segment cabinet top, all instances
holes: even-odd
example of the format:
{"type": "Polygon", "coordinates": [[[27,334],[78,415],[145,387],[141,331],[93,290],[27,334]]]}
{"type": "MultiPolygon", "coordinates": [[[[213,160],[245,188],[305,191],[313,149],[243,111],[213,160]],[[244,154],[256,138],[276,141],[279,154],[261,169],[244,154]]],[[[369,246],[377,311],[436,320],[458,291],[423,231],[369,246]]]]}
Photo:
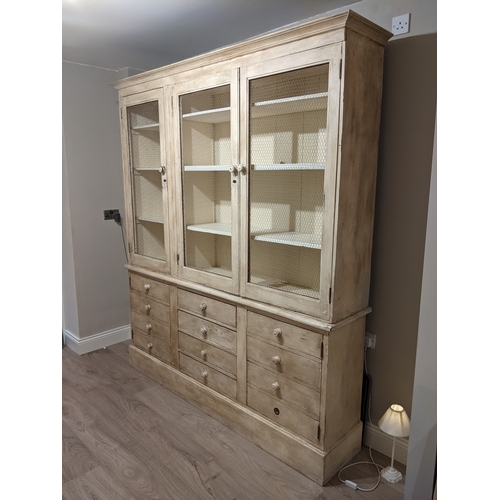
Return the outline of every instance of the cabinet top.
{"type": "Polygon", "coordinates": [[[345,40],[347,31],[357,32],[381,45],[385,45],[392,36],[390,32],[384,29],[351,10],[347,10],[338,14],[317,18],[311,21],[295,23],[222,48],[162,67],[120,80],[114,84],[115,89],[120,90],[130,86],[169,76],[181,72],[239,57],[258,51],[315,36],[335,32],[343,35],[338,41],[345,40]]]}

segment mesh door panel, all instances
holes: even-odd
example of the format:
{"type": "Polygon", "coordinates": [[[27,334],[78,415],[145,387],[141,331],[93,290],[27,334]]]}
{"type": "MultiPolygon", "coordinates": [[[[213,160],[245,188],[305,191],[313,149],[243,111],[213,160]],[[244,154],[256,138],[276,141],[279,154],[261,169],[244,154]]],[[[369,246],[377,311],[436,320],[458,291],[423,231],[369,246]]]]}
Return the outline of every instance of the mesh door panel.
{"type": "Polygon", "coordinates": [[[161,156],[159,122],[159,108],[157,100],[148,103],[132,106],[127,109],[128,115],[130,153],[132,172],[132,191],[135,217],[134,224],[135,250],[137,254],[161,260],[165,259],[163,219],[162,184],[161,175],[158,169],[161,165],[161,156]]]}
{"type": "Polygon", "coordinates": [[[257,79],[250,82],[250,215],[249,282],[315,298],[319,297],[321,253],[324,203],[324,171],[326,158],[327,95],[328,85],[328,64],[257,79]]]}
{"type": "Polygon", "coordinates": [[[180,96],[180,104],[182,115],[183,213],[185,254],[185,266],[229,277],[232,275],[231,266],[231,176],[229,169],[231,162],[230,111],[230,85],[223,86],[180,96]]]}

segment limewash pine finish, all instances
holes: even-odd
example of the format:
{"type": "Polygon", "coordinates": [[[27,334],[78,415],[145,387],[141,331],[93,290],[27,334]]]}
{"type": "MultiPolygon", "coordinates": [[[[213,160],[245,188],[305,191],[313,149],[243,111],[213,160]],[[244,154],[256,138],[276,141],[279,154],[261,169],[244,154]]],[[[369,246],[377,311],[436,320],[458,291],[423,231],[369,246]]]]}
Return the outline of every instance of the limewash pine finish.
{"type": "Polygon", "coordinates": [[[391,34],[350,11],[274,32],[115,83],[119,92],[129,261],[132,343],[129,350],[130,364],[318,483],[324,484],[361,449],[362,426],[360,416],[365,317],[370,311],[368,300],[384,46],[391,34]]]}

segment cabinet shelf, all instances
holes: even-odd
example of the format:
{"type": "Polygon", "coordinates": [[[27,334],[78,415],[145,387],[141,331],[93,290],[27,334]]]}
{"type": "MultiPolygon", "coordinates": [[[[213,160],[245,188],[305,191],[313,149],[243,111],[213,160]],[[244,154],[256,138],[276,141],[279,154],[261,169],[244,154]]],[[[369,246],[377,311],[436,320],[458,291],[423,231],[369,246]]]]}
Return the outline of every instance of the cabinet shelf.
{"type": "Polygon", "coordinates": [[[227,223],[205,223],[203,224],[199,224],[191,225],[187,226],[187,230],[188,230],[213,234],[227,236],[231,236],[231,224],[227,223]]]}
{"type": "Polygon", "coordinates": [[[134,171],[139,172],[151,172],[149,171],[159,172],[159,167],[134,167],[134,171]]]}
{"type": "Polygon", "coordinates": [[[155,217],[156,216],[138,216],[137,219],[138,222],[146,222],[158,224],[163,224],[164,222],[163,217],[159,216],[155,217]]]}
{"type": "Polygon", "coordinates": [[[251,117],[253,118],[257,118],[287,114],[319,110],[326,110],[327,106],[328,93],[323,92],[314,94],[297,96],[286,98],[257,102],[252,104],[251,117]]]}
{"type": "Polygon", "coordinates": [[[279,164],[257,164],[251,165],[251,169],[257,171],[275,171],[282,170],[286,171],[293,170],[325,170],[325,163],[281,163],[279,164]]]}
{"type": "Polygon", "coordinates": [[[224,171],[229,172],[231,165],[187,165],[183,167],[183,168],[185,172],[189,172],[218,171],[224,171]]]}
{"type": "Polygon", "coordinates": [[[133,131],[159,131],[159,123],[153,123],[151,124],[133,127],[132,128],[133,131]]]}
{"type": "Polygon", "coordinates": [[[212,124],[228,122],[230,121],[230,107],[223,107],[225,108],[212,109],[208,110],[189,113],[182,115],[183,120],[204,123],[212,123],[212,124]]]}
{"type": "Polygon", "coordinates": [[[305,296],[316,299],[320,298],[319,297],[319,292],[316,290],[288,282],[267,277],[252,275],[250,278],[250,282],[257,285],[293,293],[300,295],[305,296]]]}
{"type": "Polygon", "coordinates": [[[317,249],[321,249],[321,235],[317,234],[294,232],[282,232],[284,233],[251,234],[252,238],[257,241],[276,243],[286,245],[317,249]]]}

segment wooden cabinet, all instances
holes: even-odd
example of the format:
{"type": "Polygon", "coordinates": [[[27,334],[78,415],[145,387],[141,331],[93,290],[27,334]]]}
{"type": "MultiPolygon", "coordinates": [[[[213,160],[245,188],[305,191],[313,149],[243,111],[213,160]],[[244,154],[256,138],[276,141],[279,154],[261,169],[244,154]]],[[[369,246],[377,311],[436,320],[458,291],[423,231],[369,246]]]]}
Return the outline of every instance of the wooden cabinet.
{"type": "Polygon", "coordinates": [[[391,34],[349,11],[298,25],[118,82],[124,167],[133,341],[130,351],[131,364],[319,483],[325,483],[362,446],[360,415],[365,316],[370,312],[368,299],[384,45],[391,34]]]}

